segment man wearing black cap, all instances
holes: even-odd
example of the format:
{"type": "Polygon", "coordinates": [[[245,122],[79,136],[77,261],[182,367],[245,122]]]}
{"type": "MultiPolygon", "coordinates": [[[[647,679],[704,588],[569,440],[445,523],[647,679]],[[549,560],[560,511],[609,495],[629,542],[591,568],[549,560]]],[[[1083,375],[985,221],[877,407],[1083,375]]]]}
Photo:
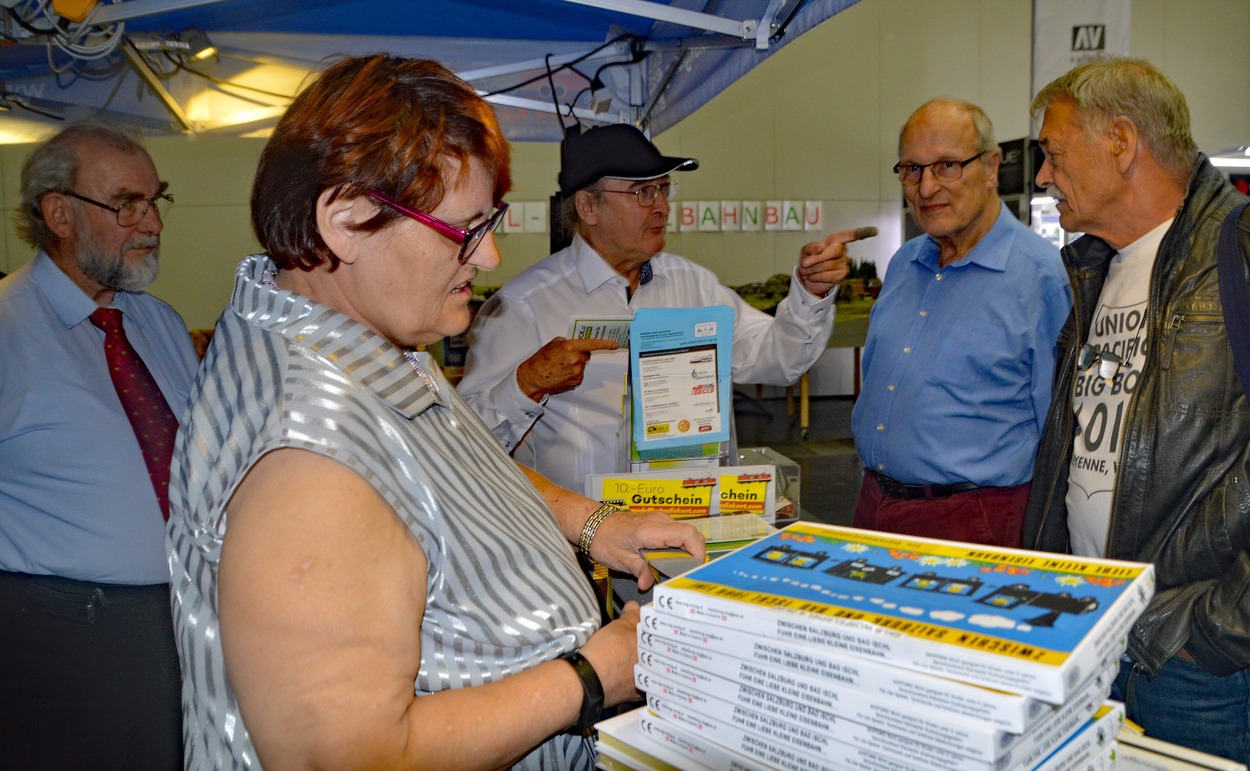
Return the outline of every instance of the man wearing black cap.
{"type": "Polygon", "coordinates": [[[669,209],[678,185],[669,175],[698,168],[696,160],[664,156],[636,127],[621,124],[597,128],[565,138],[559,182],[564,199],[563,217],[575,234],[572,244],[521,273],[490,298],[475,318],[464,378],[458,390],[518,460],[566,488],[581,490],[586,474],[616,472],[627,357],[611,340],[565,340],[571,318],[631,318],[638,308],[727,305],[735,310],[733,381],[781,385],[796,382],[824,351],[834,321],[833,288],[849,273],[845,243],[855,238],[855,231],[836,233],[803,248],[789,293],[772,318],[748,305],[710,271],[679,256],[663,252],[669,209]]]}

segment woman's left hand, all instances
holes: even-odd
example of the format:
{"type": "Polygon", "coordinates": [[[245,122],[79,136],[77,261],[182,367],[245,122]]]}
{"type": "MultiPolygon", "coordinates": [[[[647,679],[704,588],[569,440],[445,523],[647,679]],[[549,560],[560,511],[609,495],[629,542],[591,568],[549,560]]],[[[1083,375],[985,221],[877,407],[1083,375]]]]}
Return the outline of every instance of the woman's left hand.
{"type": "MultiPolygon", "coordinates": [[[[640,592],[646,592],[656,581],[641,553],[640,549],[681,548],[700,561],[707,559],[704,539],[692,526],[675,521],[669,515],[658,512],[635,513],[619,510],[602,519],[589,546],[592,559],[610,568],[636,575],[640,592]]],[[[577,544],[588,517],[600,506],[600,502],[558,486],[534,470],[518,464],[546,501],[569,543],[577,544]]]]}
{"type": "Polygon", "coordinates": [[[635,513],[627,511],[616,511],[602,521],[591,544],[591,558],[610,568],[630,573],[637,577],[639,592],[646,592],[655,582],[655,578],[642,555],[640,549],[680,548],[699,560],[706,559],[705,539],[690,525],[676,521],[666,514],[658,512],[635,513]]]}

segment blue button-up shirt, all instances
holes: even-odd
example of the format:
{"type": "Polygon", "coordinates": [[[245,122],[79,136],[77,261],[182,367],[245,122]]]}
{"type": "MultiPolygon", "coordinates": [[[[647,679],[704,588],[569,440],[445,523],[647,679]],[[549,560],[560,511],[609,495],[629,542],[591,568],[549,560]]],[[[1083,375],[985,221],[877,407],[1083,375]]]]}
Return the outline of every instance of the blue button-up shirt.
{"type": "Polygon", "coordinates": [[[874,306],[862,359],[863,385],[852,415],[856,450],[867,468],[907,483],[935,484],[969,482],[982,486],[1015,486],[1031,479],[1037,445],[1050,402],[1057,335],[1072,308],[1069,281],[1056,248],[1022,224],[1003,206],[993,227],[967,255],[944,268],[938,266],[938,244],[926,235],[909,241],[893,256],[878,300],[874,306]]]}
{"type": "MultiPolygon", "coordinates": [[[[107,583],[148,584],[168,582],[169,571],[164,544],[165,525],[137,440],[109,376],[103,349],[103,332],[92,325],[87,316],[98,306],[43,253],[0,283],[0,569],[107,583]]],[[[186,328],[178,314],[164,302],[143,293],[117,292],[112,306],[123,310],[125,334],[152,373],[176,416],[182,415],[198,362],[186,328]]]]}

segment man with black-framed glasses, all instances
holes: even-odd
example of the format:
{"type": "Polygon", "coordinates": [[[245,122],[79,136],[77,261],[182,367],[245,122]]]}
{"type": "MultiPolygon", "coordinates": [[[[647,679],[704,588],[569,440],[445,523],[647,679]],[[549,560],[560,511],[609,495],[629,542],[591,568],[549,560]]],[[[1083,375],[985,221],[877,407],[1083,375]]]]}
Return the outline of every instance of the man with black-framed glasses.
{"type": "Polygon", "coordinates": [[[899,134],[899,162],[894,166],[910,215],[925,234],[905,243],[891,260],[872,313],[862,360],[863,384],[851,416],[856,448],[865,468],[853,523],[863,528],[970,542],[1018,547],[1037,445],[1050,402],[1056,336],[1071,307],[1068,281],[1056,248],[1019,222],[999,200],[997,189],[1000,153],[990,121],[980,108],[965,102],[937,98],[916,109],[899,134]]]}
{"type": "Polygon", "coordinates": [[[834,322],[834,288],[849,272],[845,243],[855,239],[855,231],[836,233],[803,248],[787,295],[772,318],[748,305],[710,270],[664,250],[669,209],[678,192],[674,173],[697,169],[695,159],[664,156],[637,127],[622,124],[597,128],[565,137],[559,181],[566,222],[575,233],[572,244],[513,278],[481,308],[471,332],[465,375],[458,389],[518,461],[570,489],[582,490],[586,474],[616,472],[627,354],[608,339],[566,340],[570,317],[630,319],[638,308],[726,305],[735,309],[733,382],[784,385],[796,382],[824,351],[834,322]]]}
{"type": "Polygon", "coordinates": [[[17,229],[38,252],[33,260],[0,282],[0,582],[0,756],[14,768],[182,768],[181,680],[171,618],[165,534],[173,440],[198,362],[184,322],[172,308],[142,291],[156,278],[163,217],[171,200],[150,156],[130,133],[108,124],[86,123],[69,127],[35,149],[23,166],[17,229]]]}

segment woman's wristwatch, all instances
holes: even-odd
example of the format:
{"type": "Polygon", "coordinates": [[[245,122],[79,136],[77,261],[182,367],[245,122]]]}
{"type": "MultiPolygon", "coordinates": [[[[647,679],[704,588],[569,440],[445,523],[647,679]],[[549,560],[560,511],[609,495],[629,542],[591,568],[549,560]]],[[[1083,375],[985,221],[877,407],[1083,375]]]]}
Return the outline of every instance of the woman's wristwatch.
{"type": "Polygon", "coordinates": [[[564,654],[560,658],[573,666],[580,680],[583,691],[583,699],[579,716],[576,723],[569,729],[573,733],[584,736],[590,734],[604,707],[604,693],[602,684],[590,662],[577,649],[564,654]]]}

